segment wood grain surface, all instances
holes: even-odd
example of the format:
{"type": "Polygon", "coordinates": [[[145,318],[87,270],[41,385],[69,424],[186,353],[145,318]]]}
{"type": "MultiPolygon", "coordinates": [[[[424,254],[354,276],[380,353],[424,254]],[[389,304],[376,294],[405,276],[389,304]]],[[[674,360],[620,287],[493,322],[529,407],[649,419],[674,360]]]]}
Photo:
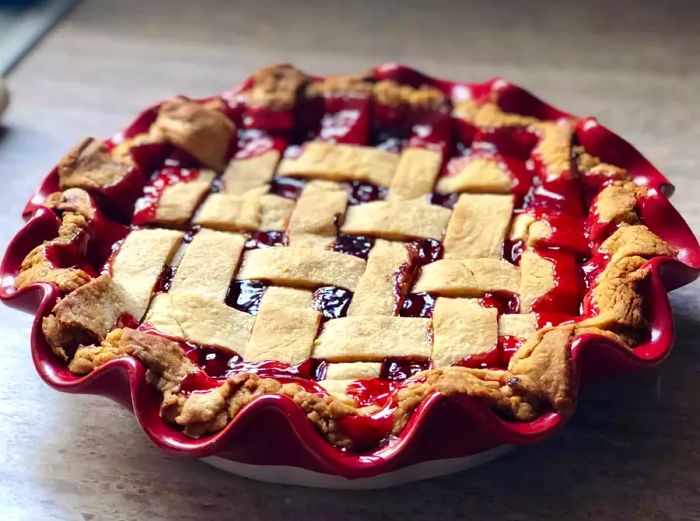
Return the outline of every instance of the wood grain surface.
{"type": "MultiPolygon", "coordinates": [[[[14,97],[0,133],[0,240],[3,247],[21,224],[19,213],[29,193],[67,148],[84,135],[109,136],[145,105],[176,93],[203,95],[223,90],[263,64],[290,61],[314,73],[357,71],[383,61],[399,61],[439,76],[478,81],[498,74],[531,89],[554,104],[579,115],[595,115],[642,150],[678,187],[673,201],[696,231],[700,226],[700,2],[534,2],[360,1],[356,2],[260,0],[253,2],[159,0],[83,2],[7,79],[14,97]]],[[[30,316],[1,307],[0,325],[0,518],[10,520],[174,520],[235,519],[258,520],[360,519],[599,520],[603,519],[692,520],[700,518],[700,298],[696,284],[673,293],[678,336],[672,357],[661,368],[604,385],[584,394],[576,415],[560,435],[536,446],[521,448],[487,466],[468,472],[384,491],[344,493],[266,485],[227,475],[199,462],[166,458],[145,439],[131,415],[103,398],[60,394],[47,388],[35,374],[27,347],[30,316]]]]}

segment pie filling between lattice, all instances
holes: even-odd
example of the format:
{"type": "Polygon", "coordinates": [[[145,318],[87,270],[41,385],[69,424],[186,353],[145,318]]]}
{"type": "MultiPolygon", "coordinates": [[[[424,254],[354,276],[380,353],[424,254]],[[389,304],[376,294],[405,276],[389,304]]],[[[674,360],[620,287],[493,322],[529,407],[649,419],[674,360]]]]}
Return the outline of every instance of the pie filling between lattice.
{"type": "Polygon", "coordinates": [[[59,190],[43,203],[58,215],[56,236],[28,253],[14,282],[18,289],[39,281],[55,283],[63,295],[41,325],[49,346],[79,376],[119,357],[134,356],[146,366],[148,380],[163,394],[162,419],[195,438],[219,431],[257,396],[274,393],[288,396],[301,406],[320,433],[337,446],[364,450],[398,435],[422,400],[433,392],[478,397],[506,419],[527,422],[550,410],[569,416],[575,401],[571,362],[571,343],[584,332],[603,335],[631,348],[648,336],[640,285],[649,274],[644,265],[648,258],[675,252],[641,222],[636,208],[648,190],[631,181],[626,171],[592,156],[575,141],[576,119],[564,116],[546,120],[505,110],[500,103],[506,84],[496,82],[488,92],[459,101],[432,85],[402,85],[370,75],[312,78],[289,66],[259,70],[242,88],[207,100],[172,99],[145,113],[128,132],[106,142],[84,139],[60,161],[57,171],[59,190]]]}

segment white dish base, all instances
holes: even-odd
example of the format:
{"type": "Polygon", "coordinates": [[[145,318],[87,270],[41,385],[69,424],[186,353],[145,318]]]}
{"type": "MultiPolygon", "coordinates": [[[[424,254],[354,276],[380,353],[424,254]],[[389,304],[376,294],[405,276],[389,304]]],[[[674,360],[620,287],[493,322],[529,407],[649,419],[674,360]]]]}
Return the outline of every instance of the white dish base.
{"type": "Polygon", "coordinates": [[[241,463],[215,456],[201,459],[206,463],[230,473],[255,480],[273,483],[319,488],[356,490],[369,489],[380,489],[445,475],[475,467],[487,463],[511,450],[514,445],[503,445],[478,454],[465,457],[429,461],[416,464],[383,474],[365,478],[349,479],[339,476],[326,474],[292,466],[256,465],[241,463]]]}

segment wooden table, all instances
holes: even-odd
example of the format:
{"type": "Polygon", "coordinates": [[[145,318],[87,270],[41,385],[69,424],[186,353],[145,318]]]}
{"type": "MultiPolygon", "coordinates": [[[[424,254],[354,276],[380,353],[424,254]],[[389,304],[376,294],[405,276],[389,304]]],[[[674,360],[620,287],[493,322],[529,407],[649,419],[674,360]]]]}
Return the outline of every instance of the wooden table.
{"type": "MultiPolygon", "coordinates": [[[[532,89],[556,105],[581,115],[593,114],[637,145],[677,186],[674,203],[696,230],[700,230],[700,152],[700,4],[616,2],[560,7],[558,2],[444,2],[292,2],[261,0],[238,6],[226,1],[101,1],[82,4],[8,79],[15,97],[0,138],[1,192],[0,236],[3,246],[21,224],[19,214],[26,197],[62,153],[83,135],[109,136],[145,105],[176,93],[203,95],[223,90],[263,64],[288,61],[317,73],[356,71],[383,61],[401,61],[442,77],[480,80],[498,74],[532,89]]],[[[695,284],[673,294],[678,330],[675,352],[663,367],[595,389],[583,396],[576,415],[560,435],[536,446],[522,448],[479,470],[384,491],[344,493],[266,485],[230,476],[196,461],[176,460],[163,456],[145,438],[130,415],[103,398],[59,394],[48,389],[34,373],[27,345],[30,317],[3,307],[0,313],[0,518],[7,519],[276,519],[304,520],[329,516],[339,519],[497,519],[501,520],[634,518],[687,520],[700,518],[700,349],[697,341],[700,322],[700,298],[695,284]]]]}

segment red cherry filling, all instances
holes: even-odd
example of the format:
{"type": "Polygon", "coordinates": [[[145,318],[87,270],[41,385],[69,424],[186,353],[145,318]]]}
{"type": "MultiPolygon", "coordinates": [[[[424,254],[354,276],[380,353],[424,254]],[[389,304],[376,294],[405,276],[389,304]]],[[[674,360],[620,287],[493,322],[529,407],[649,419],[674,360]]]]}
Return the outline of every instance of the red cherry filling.
{"type": "Polygon", "coordinates": [[[511,241],[513,240],[506,239],[504,243],[502,255],[503,259],[513,264],[519,264],[519,261],[525,247],[524,246],[523,241],[519,240],[511,241]]]}
{"type": "Polygon", "coordinates": [[[326,286],[317,289],[314,293],[312,306],[323,314],[323,321],[340,318],[346,316],[351,300],[353,293],[343,288],[332,286],[326,286]]]}
{"type": "Polygon", "coordinates": [[[286,236],[285,232],[279,231],[268,231],[266,232],[252,232],[246,241],[244,247],[246,251],[254,249],[269,248],[269,247],[284,246],[286,243],[286,236]]]}
{"type": "Polygon", "coordinates": [[[230,286],[225,300],[226,304],[234,308],[252,315],[256,315],[263,295],[268,286],[265,282],[259,281],[251,281],[243,280],[241,281],[233,280],[230,286]]]}
{"type": "Polygon", "coordinates": [[[269,193],[290,199],[295,200],[300,196],[301,192],[306,184],[305,180],[286,177],[277,176],[272,179],[270,186],[269,193]]]}
{"type": "Polygon", "coordinates": [[[374,244],[374,238],[370,237],[354,235],[339,234],[336,239],[333,249],[338,252],[345,253],[365,259],[367,259],[374,244]]]}
{"type": "Polygon", "coordinates": [[[435,303],[435,297],[427,293],[411,293],[405,296],[398,316],[406,317],[421,318],[431,318],[435,303]]]}
{"type": "Polygon", "coordinates": [[[497,309],[498,315],[505,314],[515,314],[519,312],[520,304],[518,295],[507,291],[493,291],[489,292],[486,292],[480,300],[482,307],[497,309]]]}
{"type": "Polygon", "coordinates": [[[168,292],[171,286],[172,280],[176,272],[177,268],[176,266],[164,266],[160,273],[156,282],[153,289],[153,293],[168,292]]]}
{"type": "Polygon", "coordinates": [[[431,361],[426,359],[404,358],[388,358],[383,361],[380,376],[383,380],[402,381],[415,375],[420,372],[430,368],[431,361]]]}
{"type": "Polygon", "coordinates": [[[348,183],[348,204],[353,205],[365,203],[385,199],[387,194],[387,189],[383,187],[379,187],[370,183],[358,181],[352,181],[348,183]]]}
{"type": "Polygon", "coordinates": [[[145,176],[149,177],[159,169],[166,167],[189,169],[195,169],[200,166],[199,162],[194,158],[181,149],[169,143],[144,143],[132,146],[130,152],[134,162],[138,166],[145,176]]]}
{"type": "Polygon", "coordinates": [[[582,295],[583,291],[582,282],[579,275],[579,269],[576,257],[572,254],[563,251],[538,249],[537,254],[553,263],[555,287],[533,303],[532,310],[536,312],[560,312],[569,314],[574,316],[579,314],[582,295]]]}
{"type": "Polygon", "coordinates": [[[321,140],[337,143],[364,145],[369,140],[369,121],[370,97],[355,97],[329,96],[324,98],[324,112],[321,118],[318,136],[321,140]]]}

